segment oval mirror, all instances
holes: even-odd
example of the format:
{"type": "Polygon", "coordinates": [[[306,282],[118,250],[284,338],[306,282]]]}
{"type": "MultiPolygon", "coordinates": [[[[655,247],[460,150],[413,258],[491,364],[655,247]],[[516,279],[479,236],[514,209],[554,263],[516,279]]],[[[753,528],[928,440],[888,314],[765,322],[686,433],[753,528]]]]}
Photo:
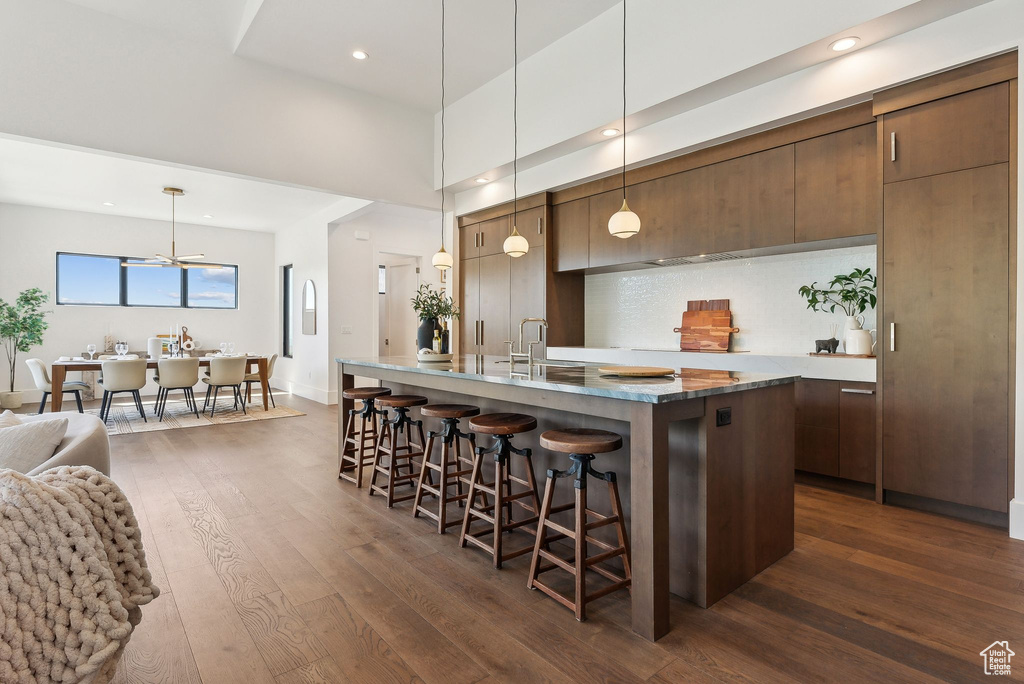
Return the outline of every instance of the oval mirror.
{"type": "Polygon", "coordinates": [[[303,286],[302,295],[302,333],[306,335],[316,335],[316,295],[315,286],[312,280],[307,280],[303,286]]]}

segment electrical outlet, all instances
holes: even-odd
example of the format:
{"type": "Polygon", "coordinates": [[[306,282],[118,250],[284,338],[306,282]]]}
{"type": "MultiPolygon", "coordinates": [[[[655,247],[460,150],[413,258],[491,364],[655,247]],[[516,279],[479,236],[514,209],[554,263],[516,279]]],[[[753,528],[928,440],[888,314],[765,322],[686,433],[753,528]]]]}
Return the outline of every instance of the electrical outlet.
{"type": "Polygon", "coordinates": [[[353,330],[352,326],[342,326],[341,329],[341,334],[345,334],[348,335],[353,334],[353,330]]]}
{"type": "Polygon", "coordinates": [[[731,424],[731,407],[724,407],[716,410],[716,427],[726,426],[731,424]]]}

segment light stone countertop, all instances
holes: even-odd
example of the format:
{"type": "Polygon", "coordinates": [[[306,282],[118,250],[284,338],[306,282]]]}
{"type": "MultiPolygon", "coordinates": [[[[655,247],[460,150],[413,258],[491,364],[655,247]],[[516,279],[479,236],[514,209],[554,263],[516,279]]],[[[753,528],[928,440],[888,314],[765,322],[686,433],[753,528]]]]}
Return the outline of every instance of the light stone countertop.
{"type": "MultiPolygon", "coordinates": [[[[451,363],[421,363],[415,357],[337,358],[337,362],[354,375],[359,375],[358,368],[363,367],[460,378],[466,380],[532,388],[656,404],[791,383],[799,379],[797,374],[739,372],[671,367],[677,370],[676,375],[659,378],[627,378],[604,375],[599,370],[600,364],[591,364],[562,362],[565,366],[542,366],[535,368],[530,377],[512,375],[506,358],[502,364],[502,357],[456,356],[451,363]]],[[[526,364],[518,364],[517,369],[525,372],[526,364]]]]}

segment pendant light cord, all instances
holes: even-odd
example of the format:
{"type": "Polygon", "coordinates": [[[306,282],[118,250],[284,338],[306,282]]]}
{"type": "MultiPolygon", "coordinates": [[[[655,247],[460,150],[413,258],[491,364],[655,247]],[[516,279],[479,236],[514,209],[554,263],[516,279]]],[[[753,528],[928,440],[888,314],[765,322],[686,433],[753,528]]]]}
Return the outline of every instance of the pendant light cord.
{"type": "Polygon", "coordinates": [[[622,174],[622,181],[623,199],[625,202],[626,196],[626,4],[627,0],[622,0],[622,28],[623,32],[622,41],[622,127],[623,131],[622,140],[623,155],[622,174]]]}
{"type": "Polygon", "coordinates": [[[176,246],[175,239],[176,241],[175,230],[175,202],[176,196],[172,193],[172,258],[176,258],[176,246]]]}
{"type": "Polygon", "coordinates": [[[514,91],[513,105],[514,125],[514,154],[513,165],[514,169],[513,182],[514,203],[513,212],[513,232],[517,232],[516,226],[517,210],[517,175],[518,143],[517,118],[518,88],[518,55],[517,51],[518,45],[517,35],[518,29],[518,0],[514,0],[514,91]]]}
{"type": "Polygon", "coordinates": [[[441,118],[441,144],[441,228],[442,251],[444,248],[445,198],[445,85],[445,1],[441,0],[441,118]]]}

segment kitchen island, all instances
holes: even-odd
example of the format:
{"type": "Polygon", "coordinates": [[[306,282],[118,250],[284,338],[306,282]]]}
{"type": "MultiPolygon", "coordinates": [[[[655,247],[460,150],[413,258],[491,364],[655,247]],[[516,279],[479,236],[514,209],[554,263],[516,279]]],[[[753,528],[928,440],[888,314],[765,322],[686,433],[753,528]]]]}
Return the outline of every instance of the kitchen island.
{"type": "MultiPolygon", "coordinates": [[[[548,467],[565,468],[564,458],[538,448],[538,437],[544,430],[567,427],[589,427],[615,431],[624,437],[621,451],[599,455],[596,467],[618,473],[630,536],[632,563],[632,625],[635,632],[653,641],[669,631],[669,591],[702,606],[710,606],[793,549],[794,421],[794,383],[798,376],[683,369],[666,378],[623,378],[603,375],[594,365],[564,363],[517,368],[516,374],[499,357],[465,356],[444,364],[420,363],[414,358],[338,359],[339,393],[354,386],[356,377],[379,381],[397,394],[422,394],[432,403],[464,403],[479,406],[482,412],[516,411],[538,419],[538,430],[516,436],[515,445],[533,447],[536,473],[541,480],[548,467]]],[[[341,417],[353,408],[351,400],[342,400],[341,417]]],[[[339,419],[339,450],[343,440],[344,419],[339,419]]]]}

